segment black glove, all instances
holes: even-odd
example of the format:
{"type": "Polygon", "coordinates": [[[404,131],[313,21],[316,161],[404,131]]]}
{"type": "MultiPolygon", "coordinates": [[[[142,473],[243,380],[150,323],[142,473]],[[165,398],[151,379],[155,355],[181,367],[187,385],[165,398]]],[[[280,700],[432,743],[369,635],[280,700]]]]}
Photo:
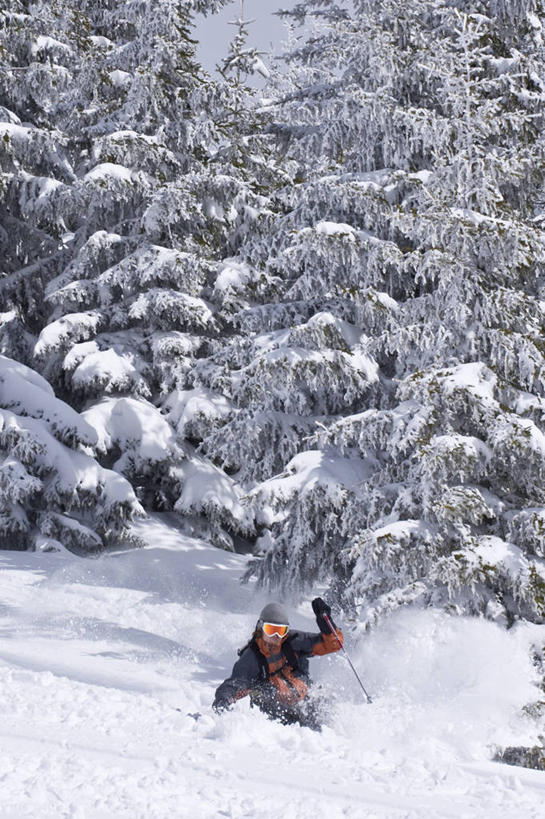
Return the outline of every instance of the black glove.
{"type": "Polygon", "coordinates": [[[331,618],[331,608],[322,598],[316,597],[311,604],[316,617],[317,625],[322,633],[326,634],[333,633],[325,618],[326,615],[335,629],[336,628],[335,624],[331,618]]]}

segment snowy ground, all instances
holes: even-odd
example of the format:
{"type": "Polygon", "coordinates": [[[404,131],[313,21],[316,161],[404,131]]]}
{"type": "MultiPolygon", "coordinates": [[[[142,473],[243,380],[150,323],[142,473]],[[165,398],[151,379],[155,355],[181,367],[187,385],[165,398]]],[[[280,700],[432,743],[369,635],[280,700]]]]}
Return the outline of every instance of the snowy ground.
{"type": "MultiPolygon", "coordinates": [[[[319,734],[302,727],[277,725],[241,701],[232,711],[217,717],[209,708],[215,687],[229,673],[238,646],[246,641],[266,596],[238,583],[244,560],[184,537],[160,520],[142,524],[151,548],[87,561],[65,554],[0,553],[0,818],[147,819],[225,817],[303,819],[347,817],[432,819],[436,817],[528,819],[545,817],[545,774],[489,761],[496,744],[534,744],[538,730],[520,714],[520,707],[538,696],[527,648],[532,639],[544,640],[543,629],[524,627],[507,633],[490,623],[449,618],[438,612],[405,612],[393,617],[366,639],[346,644],[375,701],[366,706],[342,656],[313,659],[313,676],[337,698],[330,724],[319,734]],[[202,712],[198,721],[187,715],[202,712]]],[[[293,625],[313,629],[309,603],[296,609],[293,625]]]]}

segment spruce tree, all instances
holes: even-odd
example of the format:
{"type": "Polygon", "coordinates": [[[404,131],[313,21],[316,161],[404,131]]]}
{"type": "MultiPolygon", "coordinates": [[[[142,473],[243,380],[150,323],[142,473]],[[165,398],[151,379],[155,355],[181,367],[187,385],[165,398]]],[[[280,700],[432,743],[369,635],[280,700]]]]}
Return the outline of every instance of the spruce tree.
{"type": "MultiPolygon", "coordinates": [[[[214,328],[207,341],[163,404],[168,417],[185,440],[188,457],[179,470],[185,477],[184,489],[174,508],[186,514],[197,511],[203,513],[210,527],[213,541],[232,549],[234,543],[247,551],[256,534],[253,511],[243,497],[246,486],[241,462],[227,466],[222,447],[225,430],[216,438],[219,428],[236,429],[240,409],[228,378],[232,360],[240,355],[240,346],[245,344],[237,319],[242,304],[246,304],[249,267],[237,257],[239,248],[244,247],[250,236],[255,238],[266,233],[269,213],[276,207],[275,195],[289,181],[289,172],[283,165],[283,158],[268,130],[270,115],[263,108],[259,92],[251,84],[252,74],[269,74],[260,54],[250,43],[250,22],[244,18],[244,6],[241,2],[239,17],[232,21],[236,32],[226,56],[218,68],[220,79],[213,84],[210,104],[216,129],[216,139],[207,164],[199,179],[207,210],[216,216],[212,265],[202,291],[213,312],[214,328]]],[[[249,442],[238,440],[239,447],[246,449],[249,442]]],[[[249,446],[250,460],[256,456],[249,446]]]]}
{"type": "Polygon", "coordinates": [[[47,6],[39,23],[40,4],[20,3],[15,13],[5,12],[3,74],[11,92],[5,96],[11,107],[4,112],[6,134],[4,203],[17,226],[4,236],[10,247],[1,283],[4,308],[0,333],[2,351],[41,369],[59,396],[98,424],[99,436],[95,452],[105,465],[113,465],[131,479],[149,508],[172,508],[186,483],[179,466],[191,450],[154,408],[174,388],[186,387],[192,361],[217,333],[211,308],[202,294],[232,226],[215,203],[227,185],[206,170],[219,142],[209,108],[217,97],[213,82],[199,69],[190,30],[194,11],[212,11],[221,4],[180,2],[104,3],[83,0],[71,5],[59,0],[47,6]],[[146,426],[151,424],[163,446],[146,446],[146,426]],[[121,420],[127,420],[138,440],[128,439],[121,420]],[[37,248],[26,234],[32,224],[37,248]]]}
{"type": "MultiPolygon", "coordinates": [[[[158,2],[99,3],[79,0],[74,11],[60,0],[55,6],[76,25],[60,24],[69,54],[77,53],[59,104],[50,113],[70,161],[70,181],[60,193],[63,234],[53,247],[39,278],[28,271],[33,305],[20,300],[19,270],[7,271],[1,286],[11,311],[3,314],[3,350],[39,368],[60,396],[98,426],[97,458],[130,478],[148,509],[172,509],[197,518],[203,534],[224,546],[233,544],[224,527],[236,536],[253,532],[252,516],[239,506],[242,490],[205,455],[194,450],[201,440],[200,428],[213,429],[229,403],[222,393],[208,387],[205,362],[221,348],[223,335],[230,332],[228,317],[221,316],[226,295],[215,288],[218,269],[235,250],[263,204],[263,192],[275,177],[267,154],[256,142],[253,126],[259,118],[246,104],[252,94],[244,83],[248,70],[265,70],[258,55],[244,45],[248,33],[240,31],[220,79],[214,82],[199,67],[190,30],[194,11],[213,11],[219,3],[158,2]],[[162,444],[149,448],[145,431],[150,424],[162,444]],[[123,427],[125,420],[134,436],[129,440],[123,427]],[[195,361],[204,362],[198,376],[195,361]]],[[[24,28],[26,55],[32,48],[33,32],[24,28]]]]}
{"type": "MultiPolygon", "coordinates": [[[[540,222],[543,185],[543,70],[541,36],[543,9],[513,5],[415,2],[408,7],[389,1],[357,4],[353,13],[326,3],[296,8],[298,18],[312,16],[323,24],[288,56],[289,73],[278,104],[277,134],[302,171],[298,186],[285,194],[290,211],[276,219],[273,245],[250,245],[247,255],[275,280],[275,297],[250,313],[260,318],[247,335],[247,355],[234,366],[231,376],[253,422],[256,408],[279,412],[293,442],[288,452],[260,421],[237,430],[241,440],[261,429],[278,461],[265,466],[280,473],[252,489],[257,518],[263,524],[262,556],[252,567],[264,581],[293,588],[328,578],[347,605],[364,605],[368,617],[411,599],[432,600],[495,616],[544,618],[543,517],[543,313],[541,307],[544,245],[540,222]],[[300,433],[295,426],[306,416],[308,429],[300,433]]],[[[262,461],[248,478],[267,478],[262,461]]]]}

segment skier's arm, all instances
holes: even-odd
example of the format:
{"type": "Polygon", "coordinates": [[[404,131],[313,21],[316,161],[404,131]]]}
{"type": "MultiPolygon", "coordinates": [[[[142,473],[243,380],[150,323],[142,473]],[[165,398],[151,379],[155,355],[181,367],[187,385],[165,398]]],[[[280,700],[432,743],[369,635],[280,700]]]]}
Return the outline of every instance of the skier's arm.
{"type": "Polygon", "coordinates": [[[337,651],[342,647],[344,639],[341,629],[335,628],[335,634],[331,633],[321,633],[319,641],[314,644],[312,652],[312,656],[323,655],[337,651]]]}
{"type": "Polygon", "coordinates": [[[343,644],[343,634],[341,630],[337,628],[335,630],[337,637],[333,634],[302,632],[297,632],[291,642],[291,646],[296,653],[305,656],[316,656],[323,655],[340,650],[339,640],[343,644]]]}
{"type": "Polygon", "coordinates": [[[226,709],[239,699],[249,694],[252,689],[259,680],[259,666],[256,658],[251,649],[246,649],[237,661],[234,666],[230,677],[225,680],[216,690],[214,702],[212,707],[218,711],[226,709]]]}

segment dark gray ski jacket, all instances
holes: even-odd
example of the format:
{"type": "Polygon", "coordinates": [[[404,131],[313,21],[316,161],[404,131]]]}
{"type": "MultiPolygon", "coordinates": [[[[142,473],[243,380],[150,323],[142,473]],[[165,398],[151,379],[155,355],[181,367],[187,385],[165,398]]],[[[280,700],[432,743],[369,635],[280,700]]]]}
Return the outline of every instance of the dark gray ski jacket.
{"type": "Polygon", "coordinates": [[[237,700],[260,689],[268,684],[272,685],[279,700],[289,705],[301,700],[306,696],[310,682],[309,675],[309,657],[323,655],[339,650],[339,641],[343,641],[342,631],[337,630],[336,634],[313,633],[297,631],[292,632],[280,647],[273,647],[260,638],[253,638],[242,651],[229,677],[220,685],[216,691],[213,707],[217,709],[226,708],[237,700]]]}

